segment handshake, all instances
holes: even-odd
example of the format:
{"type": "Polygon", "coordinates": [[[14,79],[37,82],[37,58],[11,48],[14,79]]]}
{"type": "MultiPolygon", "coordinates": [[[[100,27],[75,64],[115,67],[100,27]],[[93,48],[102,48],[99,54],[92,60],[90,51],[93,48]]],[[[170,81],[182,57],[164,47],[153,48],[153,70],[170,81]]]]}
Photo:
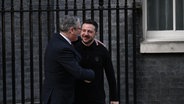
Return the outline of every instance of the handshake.
{"type": "Polygon", "coordinates": [[[91,83],[93,81],[85,80],[83,81],[86,83],[91,83]]]}

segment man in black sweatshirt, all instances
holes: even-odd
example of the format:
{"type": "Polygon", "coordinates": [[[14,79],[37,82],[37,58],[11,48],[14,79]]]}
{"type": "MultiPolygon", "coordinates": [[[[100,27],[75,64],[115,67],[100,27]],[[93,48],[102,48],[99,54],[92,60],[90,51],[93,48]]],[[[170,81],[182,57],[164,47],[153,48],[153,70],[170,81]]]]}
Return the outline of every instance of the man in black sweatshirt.
{"type": "Polygon", "coordinates": [[[80,38],[81,38],[79,41],[74,43],[74,45],[77,51],[81,54],[82,58],[80,62],[80,65],[84,68],[89,68],[95,71],[95,77],[94,81],[88,83],[88,81],[78,81],[76,85],[76,95],[75,104],[105,104],[105,99],[104,80],[104,71],[109,85],[110,99],[110,104],[119,104],[118,98],[117,95],[117,89],[115,75],[111,59],[109,52],[103,44],[99,44],[97,45],[95,41],[95,36],[97,35],[98,25],[95,21],[91,20],[87,20],[83,22],[82,27],[80,38]]]}

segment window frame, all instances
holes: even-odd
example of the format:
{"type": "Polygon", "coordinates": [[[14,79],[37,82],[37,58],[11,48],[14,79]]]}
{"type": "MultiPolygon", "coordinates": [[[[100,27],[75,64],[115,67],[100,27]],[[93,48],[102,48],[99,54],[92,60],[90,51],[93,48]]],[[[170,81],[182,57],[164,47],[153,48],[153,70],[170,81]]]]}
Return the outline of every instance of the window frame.
{"type": "Polygon", "coordinates": [[[140,45],[140,52],[143,53],[179,53],[184,52],[184,30],[176,30],[176,21],[175,2],[177,0],[173,0],[173,30],[161,30],[155,31],[152,30],[148,31],[147,28],[147,0],[143,0],[143,19],[142,17],[143,25],[143,40],[140,45]]]}

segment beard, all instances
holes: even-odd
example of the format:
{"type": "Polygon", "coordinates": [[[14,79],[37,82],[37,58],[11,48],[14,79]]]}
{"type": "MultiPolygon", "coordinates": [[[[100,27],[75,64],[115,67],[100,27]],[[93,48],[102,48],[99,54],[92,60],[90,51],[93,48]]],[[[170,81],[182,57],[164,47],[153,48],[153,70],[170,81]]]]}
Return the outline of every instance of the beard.
{"type": "Polygon", "coordinates": [[[91,39],[87,41],[82,40],[82,43],[87,46],[89,46],[93,43],[94,39],[91,39]]]}
{"type": "Polygon", "coordinates": [[[88,44],[92,43],[93,39],[88,40],[90,41],[83,41],[83,43],[88,44]]]}

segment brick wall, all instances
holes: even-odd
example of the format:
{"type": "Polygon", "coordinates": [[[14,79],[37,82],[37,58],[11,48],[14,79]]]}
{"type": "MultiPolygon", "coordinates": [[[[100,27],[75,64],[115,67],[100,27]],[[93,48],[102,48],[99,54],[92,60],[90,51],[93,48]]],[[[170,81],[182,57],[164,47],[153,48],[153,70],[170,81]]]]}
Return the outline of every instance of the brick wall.
{"type": "Polygon", "coordinates": [[[139,54],[140,59],[139,57],[137,72],[137,88],[138,92],[137,94],[138,104],[182,104],[184,101],[184,86],[183,88],[184,82],[184,64],[183,66],[184,58],[183,60],[184,54],[175,54],[171,53],[173,54],[139,54]]]}

